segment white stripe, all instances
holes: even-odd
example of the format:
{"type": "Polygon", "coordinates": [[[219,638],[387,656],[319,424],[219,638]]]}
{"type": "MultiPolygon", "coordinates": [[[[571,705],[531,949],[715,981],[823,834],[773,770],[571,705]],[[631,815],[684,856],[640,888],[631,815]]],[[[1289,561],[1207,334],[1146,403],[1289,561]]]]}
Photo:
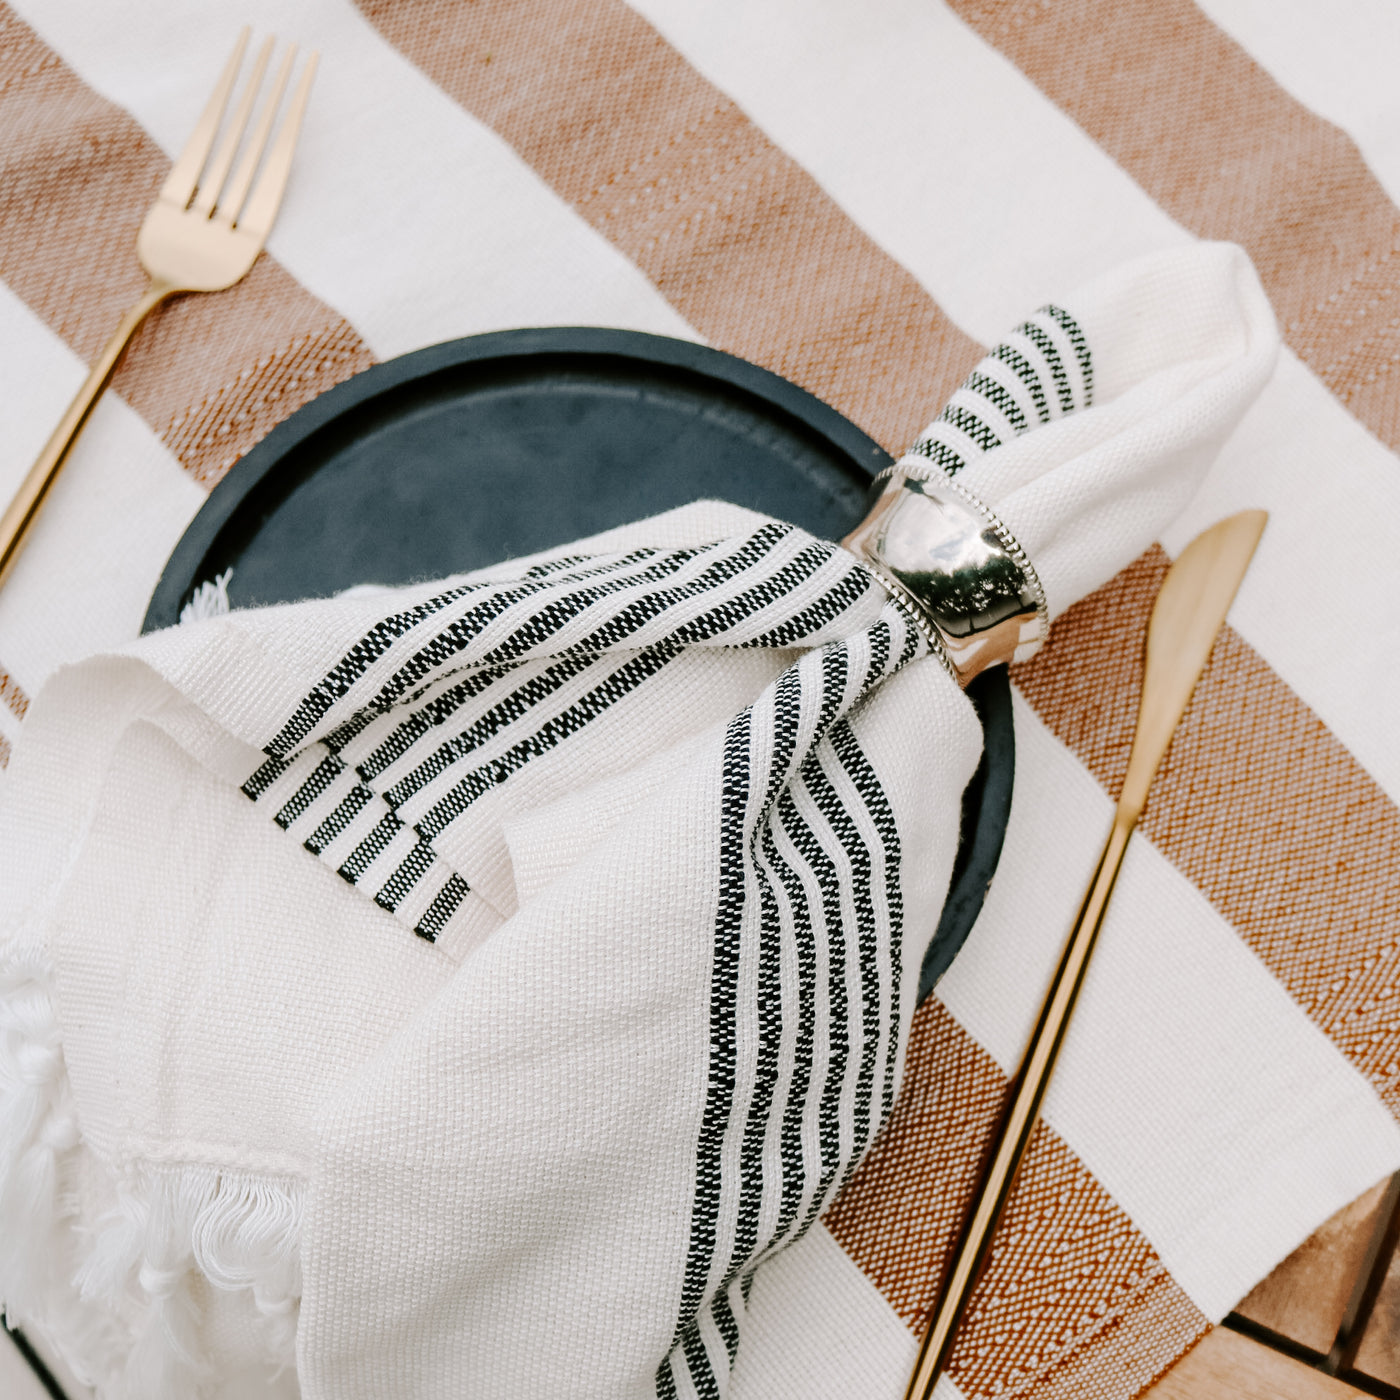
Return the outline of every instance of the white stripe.
{"type": "MultiPolygon", "coordinates": [[[[732,95],[772,138],[810,171],[865,231],[911,271],[958,324],[991,346],[1028,312],[1119,262],[1190,238],[1077,125],[950,12],[921,0],[774,0],[755,6],[736,0],[637,0],[636,6],[705,76],[732,95]]],[[[1400,461],[1361,427],[1311,372],[1286,355],[1263,401],[1232,439],[1196,509],[1164,542],[1172,549],[1224,509],[1261,505],[1272,518],[1234,617],[1244,634],[1384,787],[1400,800],[1400,734],[1376,698],[1395,689],[1400,619],[1393,606],[1394,560],[1400,556],[1400,461]]]]}
{"type": "MultiPolygon", "coordinates": [[[[800,1226],[810,1208],[821,1176],[821,1102],[830,1066],[831,1001],[827,991],[830,953],[829,934],[824,917],[820,885],[807,859],[801,854],[782,822],[773,822],[774,849],[790,871],[800,899],[805,902],[811,925],[812,991],[813,1002],[811,1042],[807,1051],[810,1061],[808,1085],[803,1099],[800,1135],[803,1188],[795,1216],[783,1238],[800,1226]]],[[[795,946],[786,955],[793,970],[792,1012],[785,1007],[785,1042],[783,1048],[783,1075],[779,1088],[783,1101],[774,1114],[780,1126],[784,1108],[792,1098],[796,1032],[797,958],[795,946]]],[[[786,884],[774,878],[774,889],[783,912],[785,946],[789,940],[791,902],[786,884]]],[[[790,790],[799,812],[809,800],[804,784],[797,782],[790,790]]],[[[773,1235],[770,1227],[759,1238],[766,1239],[773,1235]]]]}
{"type": "MultiPolygon", "coordinates": [[[[1310,1230],[1400,1164],[1400,1131],[1371,1088],[1191,883],[1143,836],[1135,836],[1046,1106],[1046,1116],[1157,1249],[1176,1281],[1209,1318],[1218,1319],[1310,1230]]],[[[949,1010],[1009,1074],[1018,1061],[1111,818],[1111,804],[1101,787],[1016,697],[1017,782],[1006,846],[982,916],[937,992],[949,1010]]]]}
{"type": "MultiPolygon", "coordinates": [[[[979,392],[961,387],[949,400],[948,408],[961,408],[974,416],[1002,443],[1006,443],[1018,435],[1015,425],[996,404],[979,392]]],[[[962,454],[968,462],[986,450],[980,443],[973,442],[964,432],[941,420],[935,420],[924,435],[930,437],[939,436],[955,447],[964,442],[968,445],[962,454]],[[951,434],[957,434],[958,444],[954,444],[951,434]]]]}
{"type": "MultiPolygon", "coordinates": [[[[769,1261],[756,1274],[733,1376],[731,1400],[847,1400],[859,1396],[901,1396],[917,1354],[917,1341],[875,1287],[820,1222],[804,1238],[769,1261]]],[[[937,1400],[962,1400],[955,1386],[945,1378],[936,1392],[937,1400]]]]}
{"type": "MultiPolygon", "coordinates": [[[[11,754],[20,739],[21,733],[21,721],[7,705],[0,703],[0,740],[4,744],[8,744],[11,754]]],[[[4,782],[3,769],[0,769],[0,783],[4,782]]]]}
{"type": "MultiPolygon", "coordinates": [[[[725,87],[841,201],[851,216],[916,273],[958,321],[989,342],[1044,297],[1127,256],[1187,237],[1076,126],[950,14],[906,0],[891,0],[879,10],[826,0],[817,12],[796,0],[755,7],[645,0],[640,7],[700,70],[725,87]],[[938,72],[938,83],[890,84],[897,71],[938,72]],[[1008,218],[1000,191],[1015,187],[1024,217],[1008,218]]],[[[335,35],[334,55],[317,82],[318,146],[308,137],[274,246],[293,273],[351,317],[381,354],[465,331],[528,321],[605,320],[688,334],[648,283],[562,206],[516,158],[378,38],[340,0],[325,0],[303,20],[308,34],[335,35]],[[448,192],[423,218],[402,219],[394,191],[438,187],[442,169],[465,172],[481,185],[448,192]],[[397,115],[393,124],[358,120],[361,94],[380,92],[397,115]],[[377,192],[352,217],[338,206],[347,188],[377,192]],[[523,229],[546,244],[520,245],[523,229]],[[353,81],[330,78],[338,62],[353,81]],[[359,179],[340,178],[348,160],[359,179]]],[[[1235,438],[1190,527],[1225,497],[1269,508],[1274,517],[1236,614],[1240,628],[1391,794],[1400,797],[1400,740],[1370,697],[1388,689],[1400,626],[1388,602],[1389,561],[1400,551],[1400,467],[1304,368],[1284,365],[1267,403],[1235,438]],[[1344,610],[1297,565],[1302,538],[1319,575],[1352,579],[1344,610]],[[1355,517],[1364,515],[1372,543],[1362,555],[1355,548],[1355,517]],[[1319,480],[1335,505],[1318,509],[1319,480]]],[[[172,151],[188,127],[188,82],[151,83],[150,32],[71,0],[50,0],[30,18],[87,80],[125,105],[172,151]]],[[[209,21],[167,1],[160,9],[175,72],[198,72],[208,61],[209,21]]]]}
{"type": "Polygon", "coordinates": [[[1400,460],[1351,417],[1285,346],[1274,376],[1235,434],[1225,444],[1219,462],[1190,506],[1162,535],[1162,543],[1173,556],[1207,524],[1251,505],[1271,511],[1268,526],[1229,616],[1233,626],[1316,713],[1393,800],[1400,801],[1400,735],[1386,700],[1400,682],[1400,615],[1394,607],[1400,549],[1400,460]]]}
{"type": "Polygon", "coordinates": [[[415,930],[433,901],[441,892],[454,873],[442,859],[435,859],[433,863],[400,900],[395,916],[402,924],[415,930]]]}
{"type": "MultiPolygon", "coordinates": [[[[955,455],[965,467],[984,455],[984,449],[961,430],[944,421],[939,420],[930,425],[920,436],[920,450],[929,456],[927,449],[939,444],[955,455]]],[[[940,455],[938,459],[943,470],[953,470],[955,465],[940,455]]]]}
{"type": "Polygon", "coordinates": [[[374,796],[360,808],[337,836],[322,849],[318,858],[337,871],[390,810],[381,798],[374,796]]]}
{"type": "Polygon", "coordinates": [[[511,326],[571,323],[616,325],[694,339],[696,334],[632,264],[574,214],[499,137],[469,116],[379,35],[347,0],[305,0],[292,12],[278,0],[149,0],[137,25],[116,6],[93,6],[86,0],[21,0],[18,11],[87,83],[128,110],[172,157],[183,145],[226,51],[244,23],[323,51],[292,178],[268,248],[296,279],[348,319],[380,358],[453,337],[511,326]]]}
{"type": "MultiPolygon", "coordinates": [[[[300,813],[285,829],[290,837],[299,844],[304,843],[357,784],[357,778],[354,772],[342,766],[318,795],[308,801],[300,813]]],[[[321,746],[312,746],[295,760],[293,766],[298,768],[306,758],[314,756],[317,761],[304,773],[303,780],[308,781],[320,763],[332,756],[321,746]]],[[[267,808],[269,817],[277,811],[278,807],[267,808]]],[[[286,795],[294,796],[300,784],[286,795]]]]}
{"type": "Polygon", "coordinates": [[[1395,83],[1400,67],[1400,10],[1388,0],[1313,0],[1309,3],[1278,4],[1275,0],[1199,0],[1200,8],[1299,102],[1346,131],[1393,201],[1400,202],[1400,92],[1395,83]]]}
{"type": "MultiPolygon", "coordinates": [[[[830,740],[824,739],[818,749],[823,771],[842,806],[844,815],[854,826],[869,855],[872,867],[865,893],[870,902],[873,921],[873,941],[877,958],[878,1016],[874,1061],[869,1085],[868,1124],[871,1135],[880,1125],[888,1076],[886,1072],[887,1051],[891,1038],[899,1035],[898,1017],[902,998],[894,997],[894,969],[890,890],[881,867],[890,856],[872,812],[839,759],[830,740]]],[[[844,844],[837,846],[843,888],[855,886],[850,850],[844,844]]],[[[853,919],[845,925],[848,936],[848,960],[860,969],[865,960],[856,941],[856,925],[853,919]]],[[[858,996],[852,1007],[853,1045],[858,1039],[864,1052],[864,1009],[858,996]]],[[[899,930],[901,952],[904,929],[899,930]]]]}
{"type": "MultiPolygon", "coordinates": [[[[994,380],[1006,391],[1021,410],[1025,425],[1018,431],[1028,431],[1034,428],[1039,421],[1038,412],[1025,382],[1008,363],[994,359],[984,359],[977,367],[978,372],[994,380]]],[[[1004,442],[1017,435],[1018,430],[1008,418],[1009,433],[1004,442]]]]}
{"type": "Polygon", "coordinates": [[[327,756],[326,751],[319,746],[308,746],[293,757],[260,794],[256,800],[267,816],[272,819],[291,800],[327,756]]]}
{"type": "MultiPolygon", "coordinates": [[[[755,1235],[757,1249],[762,1251],[777,1234],[787,1165],[783,1156],[782,1132],[785,1113],[793,1096],[799,1021],[799,1004],[802,955],[796,937],[796,906],[806,905],[812,926],[813,987],[816,975],[820,891],[810,866],[786,837],[776,802],[764,823],[786,872],[775,867],[761,839],[752,847],[756,875],[767,881],[776,913],[776,930],[780,947],[778,960],[780,1020],[775,1079],[769,1107],[761,1132],[763,1187],[755,1235]]],[[[794,722],[793,753],[800,755],[810,748],[823,697],[818,653],[809,653],[797,662],[802,682],[797,692],[798,709],[794,722]]],[[[820,1088],[810,1083],[801,1103],[803,1128],[816,1127],[820,1088]]],[[[807,1189],[818,1154],[803,1152],[801,1167],[804,1178],[803,1204],[811,1193],[807,1189]]],[[[805,1147],[810,1134],[805,1131],[799,1136],[805,1147]]],[[[791,778],[785,787],[791,792],[796,784],[791,778]]]]}
{"type": "MultiPolygon", "coordinates": [[[[107,395],[98,405],[56,483],[4,588],[0,590],[0,662],[32,696],[55,667],[95,650],[118,646],[136,635],[165,560],[205,496],[139,417],[114,395],[107,395]]],[[[0,413],[0,500],[9,501],[88,369],[4,284],[0,284],[0,413]]]]}
{"type": "Polygon", "coordinates": [[[362,892],[371,897],[380,892],[414,851],[420,840],[411,828],[400,826],[393,834],[390,840],[354,883],[362,892]]]}
{"type": "Polygon", "coordinates": [[[1127,257],[1171,246],[1188,236],[1009,62],[981,41],[944,7],[918,0],[769,0],[758,6],[739,0],[635,0],[634,5],[704,76],[735,98],[772,139],[809,171],[871,237],[918,277],[959,325],[990,346],[1045,301],[1127,257]]]}

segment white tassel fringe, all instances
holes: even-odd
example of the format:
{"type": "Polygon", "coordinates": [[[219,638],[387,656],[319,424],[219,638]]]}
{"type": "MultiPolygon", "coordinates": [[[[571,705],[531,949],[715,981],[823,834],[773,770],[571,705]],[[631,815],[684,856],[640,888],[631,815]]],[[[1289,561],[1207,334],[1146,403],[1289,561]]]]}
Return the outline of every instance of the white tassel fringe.
{"type": "Polygon", "coordinates": [[[190,599],[181,610],[178,621],[182,624],[225,615],[231,611],[231,604],[226,591],[233,571],[230,567],[210,581],[204,581],[195,589],[190,599]]]}
{"type": "Polygon", "coordinates": [[[263,1361],[275,1368],[293,1367],[300,1292],[301,1185],[295,1180],[250,1177],[199,1166],[138,1166],[110,1184],[114,1205],[93,1234],[80,1229],[77,1182],[80,1159],[86,1152],[73,1106],[46,968],[38,957],[13,955],[0,961],[0,1299],[12,1324],[33,1327],[61,1354],[78,1378],[105,1396],[149,1400],[188,1400],[216,1378],[201,1335],[200,1295],[205,1285],[228,1292],[247,1291],[259,1316],[263,1361]]]}

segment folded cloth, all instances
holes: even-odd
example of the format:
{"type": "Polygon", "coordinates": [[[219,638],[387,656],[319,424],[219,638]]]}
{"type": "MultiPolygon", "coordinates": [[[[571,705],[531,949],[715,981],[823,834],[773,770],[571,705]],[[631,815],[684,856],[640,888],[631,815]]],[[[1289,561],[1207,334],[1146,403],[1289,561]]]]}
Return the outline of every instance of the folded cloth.
{"type": "MultiPolygon", "coordinates": [[[[895,1102],[920,962],[937,921],[958,839],[959,798],[979,758],[977,720],[900,602],[840,547],[733,506],[704,502],[551,553],[456,579],[198,620],[60,671],[34,704],[0,813],[8,870],[0,902],[0,1290],[11,1318],[45,1335],[77,1371],[109,1395],[677,1396],[727,1394],[753,1272],[815,1221],[859,1161],[895,1102]]],[[[1202,245],[1138,262],[1036,314],[986,358],[914,448],[993,506],[1033,559],[1054,614],[1135,558],[1192,496],[1219,444],[1265,381],[1276,349],[1271,313],[1246,258],[1229,245],[1202,245]]]]}

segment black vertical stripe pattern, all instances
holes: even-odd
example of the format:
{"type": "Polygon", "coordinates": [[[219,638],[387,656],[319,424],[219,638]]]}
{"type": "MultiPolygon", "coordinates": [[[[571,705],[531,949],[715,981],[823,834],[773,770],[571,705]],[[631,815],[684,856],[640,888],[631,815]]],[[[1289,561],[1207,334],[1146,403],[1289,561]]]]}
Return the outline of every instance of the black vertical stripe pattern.
{"type": "Polygon", "coordinates": [[[1004,363],[1010,367],[1029,392],[1034,403],[1039,422],[1046,423],[1051,419],[1045,392],[1038,373],[1024,355],[1007,343],[1001,343],[990,352],[989,358],[1004,363]]]}
{"type": "Polygon", "coordinates": [[[956,452],[945,443],[934,438],[921,438],[912,451],[927,457],[950,476],[955,475],[967,465],[963,456],[956,452]]]}
{"type": "Polygon", "coordinates": [[[692,1386],[699,1400],[721,1400],[722,1393],[720,1388],[719,1375],[709,1355],[699,1328],[690,1327],[681,1344],[692,1386]]]}
{"type": "Polygon", "coordinates": [[[965,386],[969,393],[981,396],[1002,413],[1017,435],[1024,432],[1029,426],[1022,408],[1000,382],[981,370],[975,370],[969,377],[965,386]]]}
{"type": "MultiPolygon", "coordinates": [[[[856,741],[848,725],[840,725],[833,731],[832,740],[835,753],[845,772],[862,797],[865,807],[879,834],[883,866],[879,883],[888,905],[888,919],[892,927],[901,927],[903,923],[902,893],[898,876],[901,857],[901,841],[892,808],[872,766],[856,741]]],[[[894,1080],[898,1047],[897,1038],[889,1037],[886,1046],[886,1060],[882,1091],[881,1117],[887,1116],[893,1106],[894,1080]]],[[[889,991],[889,1006],[898,1007],[901,994],[901,962],[897,956],[891,959],[891,985],[889,991]]]]}
{"type": "Polygon", "coordinates": [[[752,712],[747,708],[729,724],[724,742],[720,845],[720,878],[714,933],[709,1011],[709,1050],[706,1095],[696,1153],[696,1172],[689,1251],[685,1268],[675,1341],[686,1332],[704,1297],[717,1238],[719,1197],[722,1183],[721,1152],[736,1085],[740,934],[745,909],[748,874],[744,850],[749,820],[752,712]]]}
{"type": "Polygon", "coordinates": [[[890,1110],[898,1048],[899,978],[893,966],[902,938],[902,905],[888,893],[899,880],[899,847],[888,802],[847,718],[873,686],[918,654],[922,644],[891,604],[860,636],[832,643],[794,663],[728,730],[723,752],[720,867],[710,991],[709,1074],[697,1148],[689,1243],[672,1355],[658,1373],[657,1393],[664,1396],[682,1364],[697,1395],[724,1394],[728,1379],[714,1368],[733,1364],[745,1294],[742,1282],[762,1258],[807,1229],[834,1187],[865,1151],[890,1110]],[[816,988],[825,957],[828,1057],[818,1082],[814,1049],[820,1010],[816,988]],[[751,1020],[758,1032],[740,1060],[736,1028],[751,1020]],[[802,1137],[815,1127],[819,1151],[810,1159],[802,1137]],[[815,809],[821,830],[803,816],[804,803],[815,809]],[[723,1359],[706,1340],[723,1339],[723,1359]]]}
{"type": "Polygon", "coordinates": [[[1062,329],[1072,345],[1082,378],[1084,393],[1083,407],[1091,406],[1093,399],[1093,380],[1092,361],[1087,340],[1080,326],[1066,310],[1054,304],[1048,304],[1040,309],[1040,313],[1054,320],[1062,329]]]}
{"type": "MultiPolygon", "coordinates": [[[[655,582],[681,569],[690,560],[691,551],[677,551],[653,560],[641,571],[625,571],[622,564],[587,572],[610,575],[574,589],[541,597],[539,609],[530,611],[508,638],[478,659],[478,664],[496,665],[542,651],[562,628],[593,604],[623,590],[655,582]]],[[[435,672],[439,672],[470,651],[489,622],[513,616],[516,602],[545,592],[546,582],[535,581],[492,594],[409,656],[368,703],[371,709],[382,712],[435,672]]],[[[573,574],[565,576],[565,581],[574,582],[573,574]]]]}
{"type": "Polygon", "coordinates": [[[1046,305],[1013,332],[1021,343],[1002,342],[987,354],[911,450],[926,457],[950,475],[956,475],[982,455],[1003,444],[992,424],[999,416],[1017,437],[1032,427],[1028,408],[1038,423],[1050,422],[1053,404],[1062,414],[1091,405],[1093,393],[1092,361],[1086,337],[1075,319],[1060,306],[1046,305]],[[1066,363],[1071,356],[1078,368],[1079,387],[1072,382],[1066,363]],[[1003,365],[1016,378],[1009,382],[994,366],[1003,365]],[[1048,385],[1034,361],[1042,360],[1050,378],[1048,385]],[[1011,383],[1019,383],[1023,395],[1012,392],[1011,383]]]}
{"type": "Polygon", "coordinates": [[[678,1393],[672,1355],[668,1355],[662,1362],[658,1370],[656,1381],[656,1389],[658,1400],[678,1400],[678,1393]]]}
{"type": "Polygon", "coordinates": [[[343,770],[344,766],[334,755],[327,754],[306,781],[273,817],[274,821],[284,830],[308,810],[317,797],[323,793],[343,770]]]}
{"type": "MultiPolygon", "coordinates": [[[[899,843],[889,804],[849,719],[869,690],[926,649],[921,637],[854,558],[789,526],[767,522],[745,536],[692,548],[551,561],[512,580],[447,589],[366,629],[282,721],[243,790],[347,880],[426,939],[438,939],[471,900],[470,871],[453,869],[441,856],[442,838],[478,801],[636,696],[692,646],[799,648],[797,660],[726,728],[717,756],[721,794],[707,1003],[706,1082],[698,1112],[686,1249],[670,1351],[655,1375],[657,1396],[724,1396],[756,1262],[804,1232],[873,1137],[890,1107],[898,1049],[899,843]]],[[[988,376],[987,416],[965,403],[945,419],[977,451],[991,450],[1003,430],[988,425],[1030,418],[1030,399],[988,376]]]]}
{"type": "Polygon", "coordinates": [[[424,938],[435,938],[464,904],[470,880],[443,861],[433,843],[481,797],[528,764],[585,731],[592,722],[657,676],[687,645],[795,645],[876,591],[876,585],[840,551],[779,522],[765,522],[746,536],[676,550],[637,549],[614,556],[577,556],[543,563],[500,583],[462,585],[390,614],[355,641],[280,726],[243,790],[253,801],[275,801],[278,824],[312,830],[305,847],[424,938]],[[405,830],[414,836],[392,863],[379,859],[405,830]],[[776,628],[762,626],[795,597],[805,600],[776,628]],[[352,824],[360,832],[353,849],[343,849],[352,824]]]}
{"type": "Polygon", "coordinates": [[[1016,329],[1033,343],[1045,358],[1054,382],[1061,411],[1067,413],[1074,409],[1074,401],[1066,371],[1054,338],[1033,321],[1027,321],[1016,329]]]}
{"type": "Polygon", "coordinates": [[[1001,445],[1001,441],[981,417],[969,409],[956,404],[950,404],[945,410],[940,420],[960,430],[973,440],[982,451],[987,451],[1001,445]]]}
{"type": "MultiPolygon", "coordinates": [[[[749,855],[760,903],[757,1003],[758,1040],[754,1050],[754,1075],[739,1162],[740,1195],[730,1260],[747,1261],[756,1248],[764,1192],[763,1149],[779,1075],[779,1060],[784,1027],[782,1011],[783,924],[779,916],[777,896],[767,871],[749,855]]],[[[803,700],[797,667],[792,667],[779,680],[776,688],[769,785],[753,836],[761,839],[765,831],[765,819],[786,778],[795,745],[803,700]]]]}
{"type": "MultiPolygon", "coordinates": [[[[522,579],[507,587],[479,581],[457,586],[400,612],[387,616],[360,638],[304,699],[267,746],[268,753],[286,757],[309,736],[317,724],[381,658],[392,652],[395,643],[412,634],[421,624],[473,592],[486,594],[486,602],[472,613],[477,629],[518,601],[526,600],[560,582],[556,577],[529,570],[522,579]]],[[[652,557],[657,551],[648,549],[601,562],[585,560],[594,567],[569,569],[562,576],[566,581],[615,572],[652,557]]],[[[460,622],[445,631],[450,638],[460,632],[460,622]]],[[[672,551],[677,556],[686,551],[672,551]]]]}
{"type": "Polygon", "coordinates": [[[351,790],[304,842],[305,847],[314,854],[318,855],[346,829],[355,816],[373,801],[373,793],[361,783],[357,783],[351,790]]]}

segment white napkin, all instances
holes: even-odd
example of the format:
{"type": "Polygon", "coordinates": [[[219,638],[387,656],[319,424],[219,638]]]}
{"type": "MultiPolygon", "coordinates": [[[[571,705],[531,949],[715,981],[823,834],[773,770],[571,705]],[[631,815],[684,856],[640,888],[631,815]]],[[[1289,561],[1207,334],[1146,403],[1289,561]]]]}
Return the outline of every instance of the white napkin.
{"type": "MultiPolygon", "coordinates": [[[[217,617],[171,630],[59,672],[33,706],[0,811],[0,1296],[105,1394],[486,1397],[723,1395],[754,1270],[815,1220],[863,1154],[894,1102],[920,963],[945,894],[980,734],[969,704],[877,581],[840,548],[733,506],[703,502],[540,557],[433,584],[217,617]]],[[[1239,250],[1206,244],[1137,263],[1037,314],[985,360],[916,446],[994,506],[1030,554],[1057,612],[1131,562],[1191,497],[1215,450],[1266,379],[1276,349],[1272,313],[1239,250]]]]}

